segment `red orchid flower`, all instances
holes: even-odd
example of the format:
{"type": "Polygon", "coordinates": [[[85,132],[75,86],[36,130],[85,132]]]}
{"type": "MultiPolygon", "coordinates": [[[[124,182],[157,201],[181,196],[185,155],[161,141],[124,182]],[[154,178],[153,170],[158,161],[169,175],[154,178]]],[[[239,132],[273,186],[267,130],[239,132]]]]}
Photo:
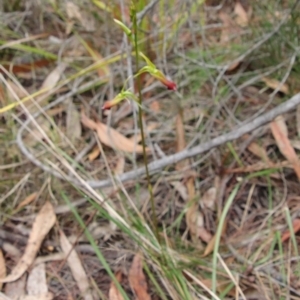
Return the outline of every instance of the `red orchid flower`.
{"type": "Polygon", "coordinates": [[[167,78],[160,70],[158,70],[156,66],[141,52],[140,51],[140,56],[146,61],[147,65],[141,69],[137,75],[139,75],[142,73],[147,72],[162,83],[163,84],[170,90],[171,90],[175,91],[177,88],[176,83],[167,78]]]}

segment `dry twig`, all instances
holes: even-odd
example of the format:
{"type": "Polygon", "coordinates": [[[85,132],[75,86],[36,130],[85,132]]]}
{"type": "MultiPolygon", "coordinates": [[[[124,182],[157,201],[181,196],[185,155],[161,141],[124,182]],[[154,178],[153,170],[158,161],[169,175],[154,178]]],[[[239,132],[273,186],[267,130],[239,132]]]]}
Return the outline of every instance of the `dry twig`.
{"type": "MultiPolygon", "coordinates": [[[[169,165],[174,164],[184,159],[193,157],[233,140],[240,138],[244,134],[249,133],[261,126],[271,121],[276,117],[289,111],[296,108],[300,103],[300,92],[288,100],[280,105],[249,122],[234,129],[230,132],[217,137],[209,141],[189,149],[186,149],[180,152],[152,162],[148,165],[149,171],[152,174],[159,171],[169,165]]],[[[57,177],[71,182],[76,185],[81,185],[71,177],[63,176],[52,168],[44,164],[35,157],[26,147],[22,139],[23,132],[29,125],[32,119],[28,119],[20,128],[17,135],[17,143],[22,153],[33,163],[45,171],[48,172],[57,177]]],[[[131,171],[130,171],[116,177],[116,180],[122,182],[139,178],[145,175],[145,168],[144,167],[131,171]]],[[[98,181],[92,180],[86,181],[92,188],[101,188],[113,185],[112,181],[109,179],[98,181]]],[[[75,93],[75,91],[72,91],[59,98],[45,107],[44,110],[47,110],[61,102],[75,93]]],[[[38,112],[33,117],[35,118],[43,112],[38,112]]]]}

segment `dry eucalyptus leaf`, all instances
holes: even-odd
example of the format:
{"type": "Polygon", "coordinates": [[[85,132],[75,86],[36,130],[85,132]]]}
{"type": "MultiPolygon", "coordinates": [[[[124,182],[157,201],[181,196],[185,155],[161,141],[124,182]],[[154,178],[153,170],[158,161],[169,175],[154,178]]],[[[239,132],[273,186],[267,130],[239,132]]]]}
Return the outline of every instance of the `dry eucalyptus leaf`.
{"type": "MultiPolygon", "coordinates": [[[[0,248],[0,279],[3,278],[7,277],[6,276],[6,268],[5,261],[2,250],[0,248]]],[[[2,286],[3,284],[0,281],[0,292],[2,288],[2,286]]]]}
{"type": "MultiPolygon", "coordinates": [[[[52,70],[44,80],[39,90],[40,92],[39,96],[37,96],[35,100],[40,105],[38,106],[42,107],[47,104],[48,100],[48,98],[47,93],[51,92],[51,91],[57,84],[66,67],[66,63],[60,63],[57,67],[52,70]]],[[[39,110],[39,107],[33,104],[35,101],[33,99],[29,101],[26,105],[32,104],[28,109],[31,113],[33,113],[39,110]]]]}
{"type": "Polygon", "coordinates": [[[22,201],[19,204],[16,209],[17,210],[29,204],[35,200],[38,194],[39,193],[35,192],[29,195],[22,201]]]}
{"type": "Polygon", "coordinates": [[[247,26],[249,22],[249,18],[247,13],[246,11],[239,1],[237,1],[235,5],[234,11],[237,17],[236,18],[236,23],[241,26],[243,27],[247,26]]]}
{"type": "Polygon", "coordinates": [[[45,89],[50,90],[56,86],[62,75],[66,67],[66,65],[65,63],[61,63],[53,69],[44,80],[41,86],[40,90],[41,90],[45,89]]]}
{"type": "Polygon", "coordinates": [[[230,40],[233,34],[237,30],[233,27],[235,27],[235,25],[232,20],[232,17],[228,14],[224,12],[221,11],[218,16],[219,16],[219,18],[222,22],[223,23],[223,27],[221,33],[220,42],[223,44],[228,43],[230,40]]]}
{"type": "Polygon", "coordinates": [[[113,169],[113,173],[116,175],[120,175],[124,173],[125,162],[125,158],[124,156],[120,156],[117,160],[117,162],[115,168],[113,169]]]}
{"type": "Polygon", "coordinates": [[[252,142],[247,148],[249,151],[258,157],[262,159],[263,162],[266,162],[271,164],[272,162],[269,158],[266,150],[257,144],[258,143],[252,142]]]}
{"type": "Polygon", "coordinates": [[[28,268],[33,262],[35,258],[37,253],[39,250],[43,240],[55,223],[56,219],[55,213],[53,207],[51,203],[47,201],[37,215],[32,228],[25,251],[23,255],[20,260],[9,275],[3,279],[0,279],[0,282],[11,282],[16,280],[22,276],[26,272],[28,268]]]}
{"type": "Polygon", "coordinates": [[[66,136],[71,140],[69,141],[73,142],[80,138],[82,133],[80,119],[80,115],[73,102],[72,99],[68,99],[66,106],[67,106],[66,113],[67,111],[66,124],[66,136]]]}
{"type": "Polygon", "coordinates": [[[71,244],[63,232],[64,231],[60,231],[60,244],[63,251],[67,257],[68,264],[71,270],[73,276],[82,295],[84,300],[93,300],[93,297],[90,290],[90,287],[88,278],[76,251],[73,248],[71,244]]]}
{"type": "MultiPolygon", "coordinates": [[[[176,151],[177,153],[180,152],[185,149],[186,145],[185,135],[185,131],[183,123],[183,112],[181,112],[179,111],[176,117],[176,126],[175,124],[176,130],[176,151]]],[[[186,159],[181,161],[176,164],[176,170],[180,170],[185,169],[188,165],[189,167],[189,159],[186,159]]]]}
{"type": "MultiPolygon", "coordinates": [[[[41,86],[40,90],[47,90],[44,92],[48,92],[56,86],[62,75],[67,65],[64,63],[60,63],[56,68],[51,71],[45,79],[41,86]]],[[[48,99],[41,95],[42,96],[38,96],[38,100],[42,98],[43,98],[42,101],[39,101],[39,105],[42,106],[46,104],[48,99]]]]}
{"type": "Polygon", "coordinates": [[[95,160],[100,154],[101,152],[98,146],[99,145],[96,145],[89,154],[88,157],[89,161],[91,162],[95,160]]]}
{"type": "MultiPolygon", "coordinates": [[[[120,151],[129,152],[143,153],[143,148],[141,145],[137,145],[132,141],[121,134],[114,129],[109,127],[106,125],[100,122],[96,122],[90,119],[82,112],[81,117],[81,121],[83,125],[91,129],[96,131],[99,138],[102,143],[112,148],[120,151]]],[[[146,148],[146,152],[150,152],[150,148],[146,148]]]]}
{"type": "Polygon", "coordinates": [[[146,278],[143,272],[143,259],[141,254],[137,253],[134,258],[131,267],[129,271],[128,278],[130,285],[136,296],[136,300],[151,300],[151,298],[147,291],[148,287],[147,286],[146,278]]]}
{"type": "MultiPolygon", "coordinates": [[[[216,240],[216,232],[215,235],[211,238],[206,247],[204,251],[203,257],[204,257],[210,254],[214,249],[215,244],[216,240]]],[[[223,225],[222,230],[222,237],[223,235],[226,231],[228,220],[229,219],[226,219],[223,225]]]]}
{"type": "Polygon", "coordinates": [[[212,187],[206,191],[203,195],[200,200],[200,203],[204,205],[206,208],[213,209],[215,207],[216,201],[217,191],[216,187],[212,187]]]}
{"type": "MultiPolygon", "coordinates": [[[[32,105],[28,109],[30,112],[32,114],[39,111],[39,107],[45,106],[48,102],[48,98],[47,93],[51,92],[51,90],[55,87],[59,80],[66,67],[66,63],[60,63],[55,69],[50,72],[44,81],[40,89],[40,91],[43,93],[36,97],[36,102],[38,102],[39,106],[37,106],[31,101],[27,103],[32,105]]],[[[28,147],[29,146],[33,147],[39,142],[50,132],[51,128],[51,124],[44,116],[40,116],[36,121],[39,125],[42,130],[41,131],[33,124],[30,125],[31,131],[33,133],[29,133],[24,137],[24,141],[28,147]]]]}
{"type": "MultiPolygon", "coordinates": [[[[112,280],[109,291],[109,300],[124,300],[123,296],[122,295],[112,280]]],[[[119,272],[117,272],[115,276],[118,282],[120,283],[122,280],[122,274],[119,270],[119,272]]]]}
{"type": "Polygon", "coordinates": [[[187,227],[189,230],[192,239],[194,243],[198,243],[200,237],[202,241],[208,242],[211,238],[211,236],[207,231],[204,226],[204,219],[203,214],[199,211],[198,206],[195,202],[194,204],[189,207],[186,213],[186,219],[187,227]]]}
{"type": "Polygon", "coordinates": [[[28,276],[26,288],[27,290],[27,294],[35,296],[40,295],[44,295],[48,293],[48,288],[46,278],[46,271],[45,264],[43,263],[39,263],[41,264],[36,265],[31,269],[29,274],[28,276]]]}
{"type": "Polygon", "coordinates": [[[239,61],[235,61],[230,64],[229,65],[226,70],[226,72],[230,72],[236,69],[241,63],[241,61],[237,60],[239,61]]]}
{"type": "Polygon", "coordinates": [[[300,181],[300,162],[297,155],[288,138],[288,130],[284,120],[282,116],[278,116],[272,123],[271,121],[271,130],[274,137],[276,141],[276,143],[280,151],[287,159],[292,165],[297,176],[300,181]]]}
{"type": "Polygon", "coordinates": [[[181,196],[183,200],[187,201],[189,199],[188,192],[186,187],[182,182],[178,181],[174,181],[170,182],[170,183],[180,195],[181,196]]]}
{"type": "Polygon", "coordinates": [[[200,227],[198,230],[198,237],[203,241],[206,243],[209,243],[212,239],[213,236],[211,234],[205,227],[200,227]]]}
{"type": "Polygon", "coordinates": [[[269,78],[265,77],[263,77],[262,80],[268,87],[274,90],[277,90],[285,94],[288,94],[289,92],[289,88],[287,84],[286,83],[282,83],[276,79],[269,78]]]}

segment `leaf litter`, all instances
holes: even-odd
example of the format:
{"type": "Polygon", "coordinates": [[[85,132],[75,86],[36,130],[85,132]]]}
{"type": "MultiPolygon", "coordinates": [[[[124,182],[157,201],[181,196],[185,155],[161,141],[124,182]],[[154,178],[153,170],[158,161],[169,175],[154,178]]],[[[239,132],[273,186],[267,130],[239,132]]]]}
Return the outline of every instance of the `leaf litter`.
{"type": "Polygon", "coordinates": [[[137,253],[134,257],[129,271],[128,278],[130,285],[136,296],[136,300],[151,300],[151,298],[147,290],[148,290],[148,286],[146,280],[146,278],[143,272],[143,258],[141,254],[137,253]]]}
{"type": "Polygon", "coordinates": [[[45,237],[51,229],[55,223],[56,219],[53,207],[50,202],[47,201],[43,206],[39,212],[33,224],[25,251],[23,255],[17,264],[13,269],[9,275],[4,278],[0,278],[0,282],[5,283],[14,281],[21,277],[28,269],[32,264],[36,256],[45,237]]]}
{"type": "Polygon", "coordinates": [[[300,179],[300,162],[298,157],[293,147],[292,146],[288,137],[288,130],[284,119],[283,116],[279,116],[270,125],[272,133],[275,139],[277,144],[280,151],[287,159],[292,165],[298,178],[299,181],[300,179]]]}
{"type": "MultiPolygon", "coordinates": [[[[124,300],[124,299],[121,293],[117,287],[116,286],[114,282],[112,281],[110,285],[109,294],[109,300],[124,300]]],[[[120,271],[118,271],[115,275],[116,278],[119,283],[121,283],[122,279],[122,272],[120,271]]]]}
{"type": "Polygon", "coordinates": [[[89,281],[86,273],[78,255],[67,238],[63,232],[64,231],[60,231],[60,244],[63,251],[67,258],[67,261],[70,268],[73,276],[79,288],[82,295],[83,299],[88,300],[93,300],[93,296],[90,287],[89,281]]]}
{"type": "Polygon", "coordinates": [[[40,263],[40,264],[34,266],[30,271],[27,280],[26,286],[27,294],[33,296],[45,297],[48,293],[48,287],[46,277],[46,268],[44,263],[40,263]]]}
{"type": "MultiPolygon", "coordinates": [[[[189,207],[188,203],[193,198],[195,204],[190,211],[191,215],[187,217],[186,222],[183,221],[178,228],[181,235],[183,229],[186,230],[188,225],[189,233],[195,232],[194,237],[196,241],[200,240],[208,244],[204,254],[208,255],[214,244],[213,238],[199,235],[199,229],[206,228],[207,225],[207,211],[212,211],[215,213],[214,209],[216,205],[216,199],[215,194],[217,189],[211,182],[215,176],[227,177],[229,173],[231,178],[224,189],[224,198],[226,198],[227,193],[231,190],[237,179],[244,177],[245,174],[240,174],[236,176],[233,171],[250,174],[260,170],[264,170],[268,171],[271,167],[279,168],[278,173],[281,177],[277,177],[277,181],[273,182],[273,172],[270,176],[270,184],[274,190],[274,199],[278,193],[281,194],[281,187],[279,179],[287,173],[291,171],[286,169],[291,167],[291,163],[287,161],[276,161],[274,153],[277,154],[275,149],[274,144],[270,143],[270,137],[265,135],[264,134],[262,140],[267,139],[269,143],[260,143],[255,141],[247,148],[248,150],[239,155],[245,164],[245,167],[241,168],[236,168],[236,165],[229,165],[230,159],[230,155],[224,154],[225,150],[220,146],[215,152],[217,159],[216,158],[217,164],[214,160],[207,159],[198,164],[198,162],[192,159],[182,164],[184,166],[180,168],[180,164],[175,165],[178,170],[176,176],[169,181],[172,185],[172,189],[176,190],[176,199],[173,203],[172,197],[166,197],[162,199],[166,200],[162,203],[167,206],[167,208],[162,205],[162,211],[169,213],[170,212],[174,213],[175,218],[178,212],[187,215],[187,212],[182,210],[189,207]],[[193,172],[192,176],[189,172],[193,172]],[[193,171],[189,170],[193,168],[193,171]],[[171,198],[171,201],[168,200],[171,198]],[[175,209],[172,207],[175,206],[175,209]]],[[[242,33],[252,30],[250,26],[254,26],[256,24],[251,24],[252,21],[257,22],[257,15],[253,16],[254,21],[250,16],[249,9],[242,6],[248,1],[236,1],[233,5],[232,13],[230,15],[225,9],[227,4],[216,8],[218,14],[220,10],[224,12],[225,16],[221,21],[223,21],[223,27],[219,30],[219,24],[216,24],[217,26],[212,35],[210,32],[208,35],[208,42],[211,43],[209,35],[214,36],[218,36],[216,33],[220,32],[221,40],[224,39],[221,51],[225,53],[228,49],[225,47],[230,47],[230,44],[239,41],[241,46],[243,40],[235,39],[233,34],[242,33]],[[237,28],[236,25],[238,25],[243,28],[237,28]]],[[[207,97],[206,91],[208,91],[207,86],[210,90],[211,87],[205,83],[205,91],[203,90],[202,83],[197,86],[197,92],[201,93],[201,97],[197,97],[197,102],[195,101],[191,107],[191,111],[194,112],[199,109],[204,110],[200,107],[205,107],[204,122],[199,126],[200,123],[195,124],[194,120],[188,120],[184,119],[184,123],[178,118],[176,125],[179,124],[177,135],[176,137],[177,141],[174,142],[173,131],[170,130],[167,135],[162,134],[160,129],[158,132],[162,142],[159,146],[160,148],[166,142],[162,139],[171,140],[170,145],[172,146],[163,147],[163,152],[174,152],[174,148],[179,147],[175,152],[182,151],[178,149],[184,149],[191,139],[193,139],[197,129],[202,128],[202,124],[206,129],[206,119],[210,119],[210,110],[214,109],[210,103],[203,103],[203,99],[199,99],[204,95],[207,97]],[[188,143],[185,143],[185,136],[182,141],[179,135],[183,133],[187,137],[188,143]],[[178,142],[175,147],[173,145],[178,142]]],[[[261,180],[254,181],[257,179],[248,179],[251,185],[253,180],[255,185],[253,196],[253,201],[260,209],[256,210],[251,207],[249,209],[249,215],[246,214],[245,226],[249,226],[249,228],[255,224],[251,218],[251,216],[256,214],[257,222],[263,222],[261,215],[265,210],[260,198],[266,198],[264,194],[266,182],[264,177],[262,175],[261,180]]],[[[234,230],[238,224],[236,219],[238,214],[244,210],[242,201],[245,194],[247,194],[247,185],[237,198],[235,203],[230,212],[230,218],[228,218],[228,227],[230,227],[230,231],[226,232],[229,236],[226,236],[226,243],[234,241],[238,245],[238,241],[234,239],[234,234],[237,234],[234,230]]],[[[247,68],[247,65],[249,61],[247,57],[243,57],[242,59],[231,64],[227,63],[227,72],[231,71],[230,78],[226,72],[225,76],[222,79],[233,79],[231,83],[235,85],[236,73],[242,71],[239,66],[247,68]]],[[[81,26],[88,31],[88,27],[85,28],[84,21],[79,20],[84,16],[82,7],[73,3],[78,7],[74,9],[77,10],[73,16],[69,13],[68,17],[72,23],[68,33],[72,36],[73,31],[77,31],[77,27],[81,26]]],[[[238,259],[231,256],[225,263],[232,264],[234,271],[238,276],[242,276],[240,283],[243,287],[249,284],[247,275],[238,269],[234,268],[239,264],[238,259]]],[[[220,130],[224,130],[223,124],[226,124],[224,114],[214,118],[211,133],[213,137],[220,130]]],[[[167,112],[161,106],[167,98],[160,100],[158,96],[153,110],[155,114],[151,120],[155,119],[156,122],[159,117],[167,112]]],[[[226,110],[231,111],[232,108],[235,113],[239,113],[240,105],[247,105],[250,103],[244,103],[242,99],[239,103],[235,103],[236,107],[231,106],[231,101],[236,99],[229,99],[225,106],[226,108],[222,113],[226,110]]],[[[124,170],[124,164],[123,155],[119,160],[119,152],[116,158],[116,167],[114,171],[115,173],[122,174],[124,170]]],[[[91,160],[96,167],[99,167],[99,163],[102,157],[96,161],[94,159],[100,155],[100,150],[96,146],[94,156],[91,160]]],[[[256,250],[254,245],[260,242],[260,236],[264,237],[262,231],[257,239],[253,238],[249,247],[250,251],[256,250]]],[[[103,49],[103,40],[102,37],[97,45],[93,43],[93,48],[88,43],[92,50],[97,52],[99,55],[98,49],[103,49]]],[[[164,172],[159,179],[156,187],[158,190],[163,188],[161,183],[164,179],[169,180],[168,175],[164,172]]],[[[131,152],[126,150],[120,150],[118,145],[115,142],[115,138],[112,138],[114,142],[108,143],[107,146],[118,151],[131,152]]],[[[237,296],[231,291],[227,295],[225,290],[229,288],[224,283],[224,289],[217,288],[218,291],[224,293],[224,295],[233,297],[237,296]]],[[[280,85],[280,80],[274,84],[269,82],[271,81],[265,82],[266,86],[272,89],[277,89],[280,85]]],[[[294,187],[289,185],[293,182],[287,178],[287,187],[288,193],[292,193],[295,191],[294,187]]],[[[189,99],[186,99],[186,93],[184,96],[184,112],[189,109],[189,99]]],[[[109,298],[116,297],[117,300],[121,299],[119,294],[114,296],[110,293],[113,291],[113,284],[110,285],[109,298]]],[[[251,234],[251,230],[248,231],[248,228],[243,228],[244,232],[240,232],[245,241],[245,235],[251,234]]],[[[287,92],[293,92],[292,88],[288,86],[288,89],[280,88],[279,91],[284,94],[287,92]]],[[[257,94],[252,94],[254,100],[252,103],[263,105],[258,98],[256,99],[257,94]]],[[[163,215],[162,221],[165,222],[167,227],[170,220],[167,215],[168,214],[163,215]]],[[[194,247],[199,250],[198,245],[190,242],[190,236],[187,239],[191,247],[194,247]]],[[[296,138],[293,140],[290,139],[290,145],[296,149],[296,138]]],[[[90,52],[90,55],[95,61],[104,59],[99,56],[98,58],[90,52]]],[[[198,137],[200,142],[210,138],[210,136],[203,136],[198,137]]],[[[247,252],[242,248],[238,250],[241,255],[247,256],[247,252]]],[[[86,60],[86,51],[82,52],[79,59],[86,60]]],[[[84,105],[87,105],[86,99],[90,100],[89,96],[83,95],[82,100],[84,101],[84,105]]],[[[208,3],[213,1],[206,1],[209,14],[213,14],[213,8],[211,11],[208,3]]],[[[110,69],[110,76],[115,76],[115,68],[110,69]]],[[[239,89],[239,86],[236,86],[241,94],[241,100],[243,97],[243,89],[239,89]]],[[[202,42],[196,34],[196,40],[200,46],[202,42]]],[[[265,254],[262,242],[259,246],[263,254],[265,254]]],[[[101,91],[101,95],[106,99],[105,89],[101,91]]],[[[26,212],[29,211],[32,207],[28,206],[22,211],[26,212]]],[[[60,35],[60,42],[64,43],[64,36],[60,35]]],[[[218,199],[221,205],[227,199],[218,199]]],[[[156,97],[156,95],[150,92],[148,97],[156,97]]],[[[236,141],[236,149],[241,150],[238,148],[240,141],[236,141]]],[[[270,219],[270,228],[273,228],[274,223],[270,219]]],[[[294,231],[297,232],[297,225],[293,223],[294,231]]],[[[211,279],[206,279],[209,283],[208,285],[211,289],[211,279]]],[[[218,67],[221,62],[216,60],[216,67],[218,67]]],[[[223,283],[223,279],[218,277],[218,282],[223,283]]],[[[196,115],[196,119],[200,119],[198,112],[196,115]]],[[[189,282],[189,288],[195,283],[189,282]]],[[[261,273],[256,276],[261,280],[261,273]]],[[[166,170],[168,172],[172,172],[173,168],[166,170]]],[[[114,129],[117,123],[112,122],[114,129]]],[[[214,214],[213,218],[214,222],[217,219],[214,214]]],[[[214,229],[207,227],[212,233],[214,229]]],[[[61,118],[56,118],[57,121],[61,122],[61,118]]],[[[98,134],[97,129],[91,129],[98,134]]],[[[292,131],[288,133],[291,137],[293,133],[292,131]]],[[[114,77],[118,83],[118,76],[114,77]]],[[[289,199],[287,196],[287,203],[289,206],[289,199]]],[[[222,206],[218,207],[218,211],[222,209],[222,206]]],[[[206,257],[207,261],[209,261],[211,257],[206,257]]],[[[64,30],[68,30],[67,26],[62,29],[64,30]]],[[[195,272],[197,272],[197,266],[192,266],[195,267],[195,272]]],[[[279,209],[274,213],[279,214],[279,209]]],[[[101,76],[97,69],[93,69],[98,71],[98,76],[101,76]]],[[[251,113],[255,110],[251,107],[251,113]]],[[[64,110],[64,113],[68,114],[68,111],[64,110]]],[[[240,115],[234,115],[234,117],[240,117],[240,115]]],[[[209,276],[209,270],[205,270],[209,276]]],[[[184,85],[182,90],[187,89],[184,85]]],[[[107,115],[103,114],[104,120],[107,115]]],[[[66,127],[72,128],[71,124],[66,127]]],[[[259,285],[258,280],[254,283],[259,285]]],[[[98,3],[103,3],[100,1],[94,1],[98,3]]],[[[112,242],[111,239],[105,242],[112,242]]],[[[228,254],[227,247],[226,249],[226,255],[228,254]]],[[[281,99],[276,98],[276,102],[281,99]]],[[[72,113],[68,115],[72,118],[72,113]]],[[[112,130],[107,129],[107,133],[112,130]]],[[[280,222],[274,226],[279,226],[280,222]]],[[[134,147],[141,146],[139,145],[134,145],[134,147]]],[[[72,52],[66,52],[68,55],[72,52]]],[[[212,63],[215,57],[212,57],[212,63]]],[[[146,110],[145,116],[148,116],[146,110]]],[[[100,122],[104,124],[105,120],[100,122]]],[[[182,36],[180,32],[178,36],[182,36]]],[[[117,39],[117,35],[113,37],[117,39]]],[[[74,51],[78,48],[74,47],[74,51]]],[[[127,138],[131,140],[135,138],[127,138]]],[[[160,199],[158,199],[158,203],[160,203],[160,199]]],[[[72,230],[72,228],[68,228],[68,230],[72,230]]],[[[115,273],[117,277],[119,273],[115,273]]],[[[121,277],[118,281],[122,281],[121,277]]],[[[257,58],[253,57],[254,61],[257,58]]],[[[147,107],[147,102],[144,103],[147,107]]],[[[213,156],[209,155],[210,159],[213,156]]],[[[292,165],[295,165],[294,160],[292,165]]],[[[77,61],[75,64],[77,68],[77,61]]],[[[71,1],[67,2],[71,4],[71,1]]],[[[114,84],[112,88],[115,88],[114,84]]],[[[142,153],[141,151],[136,153],[142,153]]],[[[247,265],[244,262],[243,265],[247,265]]],[[[139,185],[140,181],[137,182],[139,185]]],[[[224,282],[227,283],[226,279],[224,282]]],[[[106,74],[101,74],[102,76],[106,74]]],[[[102,247],[101,240],[100,242],[102,247]]],[[[255,11],[256,15],[257,11],[255,11]]],[[[88,58],[89,62],[90,58],[88,58]]],[[[64,93],[63,89],[62,93],[64,93]]],[[[250,11],[251,13],[251,6],[250,11]]],[[[220,250],[221,255],[221,249],[220,250]]]]}
{"type": "MultiPolygon", "coordinates": [[[[129,152],[143,153],[143,147],[137,144],[133,141],[127,138],[114,129],[98,121],[96,122],[86,116],[83,111],[81,114],[81,121],[84,126],[88,128],[96,131],[100,141],[105,145],[110,147],[113,149],[126,152],[129,152]]],[[[146,147],[146,152],[150,152],[150,149],[146,147]]]]}

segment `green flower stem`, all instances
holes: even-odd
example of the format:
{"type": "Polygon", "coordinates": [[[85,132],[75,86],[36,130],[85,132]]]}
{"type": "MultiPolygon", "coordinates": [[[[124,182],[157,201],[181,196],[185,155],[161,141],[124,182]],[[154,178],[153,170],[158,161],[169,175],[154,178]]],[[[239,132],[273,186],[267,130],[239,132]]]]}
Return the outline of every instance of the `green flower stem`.
{"type": "MultiPolygon", "coordinates": [[[[147,156],[146,149],[145,137],[143,127],[142,110],[141,106],[142,102],[141,83],[139,75],[138,77],[137,75],[138,97],[139,104],[138,108],[139,124],[141,132],[141,138],[143,149],[143,156],[145,167],[147,179],[148,186],[148,190],[150,195],[150,199],[152,212],[153,225],[155,234],[158,241],[160,241],[157,217],[155,211],[155,204],[152,185],[150,180],[150,176],[148,166],[148,160],[147,156]]],[[[138,28],[136,14],[136,9],[134,1],[132,1],[131,10],[131,14],[133,26],[134,36],[134,45],[136,61],[136,67],[139,71],[139,57],[140,53],[138,47],[138,42],[137,38],[138,34],[138,28]]]]}

